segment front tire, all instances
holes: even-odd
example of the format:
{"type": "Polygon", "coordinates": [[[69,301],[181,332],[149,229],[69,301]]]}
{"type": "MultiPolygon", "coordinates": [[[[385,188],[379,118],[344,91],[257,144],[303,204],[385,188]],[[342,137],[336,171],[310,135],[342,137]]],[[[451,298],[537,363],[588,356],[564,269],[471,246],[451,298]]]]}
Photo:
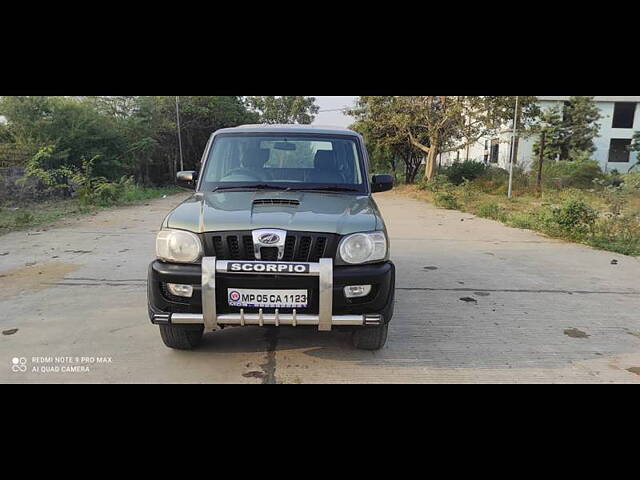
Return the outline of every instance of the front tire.
{"type": "Polygon", "coordinates": [[[162,340],[167,347],[180,350],[192,350],[200,344],[204,333],[204,325],[160,325],[160,332],[162,340]]]}
{"type": "Polygon", "coordinates": [[[355,348],[365,350],[375,351],[381,349],[386,343],[388,331],[388,324],[383,324],[385,325],[361,327],[355,330],[352,335],[352,342],[355,348]]]}

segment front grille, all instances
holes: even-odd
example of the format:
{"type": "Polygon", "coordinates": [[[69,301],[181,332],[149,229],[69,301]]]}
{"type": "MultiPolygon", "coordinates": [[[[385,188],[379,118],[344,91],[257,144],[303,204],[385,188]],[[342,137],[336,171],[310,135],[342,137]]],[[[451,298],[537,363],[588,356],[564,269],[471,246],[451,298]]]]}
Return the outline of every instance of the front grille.
{"type": "MultiPolygon", "coordinates": [[[[334,258],[339,240],[339,235],[332,234],[289,231],[285,241],[284,256],[280,261],[318,262],[320,258],[334,258]]],[[[221,260],[255,260],[253,239],[251,231],[242,231],[238,232],[216,232],[204,234],[205,254],[209,256],[215,256],[221,260]]],[[[260,251],[262,260],[277,261],[277,247],[262,247],[260,251]]]]}
{"type": "Polygon", "coordinates": [[[262,247],[260,250],[260,255],[262,260],[269,261],[277,261],[278,259],[278,248],[276,247],[262,247]]]}

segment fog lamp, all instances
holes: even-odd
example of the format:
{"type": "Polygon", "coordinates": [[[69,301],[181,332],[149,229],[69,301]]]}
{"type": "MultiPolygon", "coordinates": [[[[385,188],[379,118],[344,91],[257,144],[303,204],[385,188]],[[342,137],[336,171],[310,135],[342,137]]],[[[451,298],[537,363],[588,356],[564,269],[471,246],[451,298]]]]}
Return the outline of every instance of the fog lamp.
{"type": "Polygon", "coordinates": [[[167,283],[167,288],[170,293],[175,296],[181,297],[185,297],[190,298],[193,294],[193,286],[191,285],[177,284],[167,283]]]}
{"type": "Polygon", "coordinates": [[[348,286],[344,288],[344,293],[346,298],[359,298],[367,296],[371,292],[372,286],[370,285],[356,285],[352,286],[348,286]]]}

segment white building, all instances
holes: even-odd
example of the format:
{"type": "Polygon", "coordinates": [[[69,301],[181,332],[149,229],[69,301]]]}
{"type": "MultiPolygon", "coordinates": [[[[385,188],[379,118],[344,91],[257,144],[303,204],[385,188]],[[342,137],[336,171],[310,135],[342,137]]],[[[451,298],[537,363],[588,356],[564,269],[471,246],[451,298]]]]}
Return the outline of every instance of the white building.
{"type": "MultiPolygon", "coordinates": [[[[639,160],[636,153],[629,152],[627,148],[635,131],[640,131],[640,96],[595,96],[594,98],[601,114],[599,137],[594,140],[596,149],[592,158],[598,161],[602,169],[606,171],[617,170],[623,174],[639,160]]],[[[460,151],[442,154],[441,159],[442,165],[447,165],[454,162],[469,159],[507,168],[511,153],[511,128],[506,126],[504,131],[494,137],[483,138],[468,148],[460,151]]],[[[537,139],[533,136],[528,138],[520,138],[516,152],[516,164],[528,169],[534,161],[533,146],[537,139]]],[[[562,112],[565,102],[569,100],[570,96],[538,96],[538,102],[543,111],[557,105],[562,112]]]]}

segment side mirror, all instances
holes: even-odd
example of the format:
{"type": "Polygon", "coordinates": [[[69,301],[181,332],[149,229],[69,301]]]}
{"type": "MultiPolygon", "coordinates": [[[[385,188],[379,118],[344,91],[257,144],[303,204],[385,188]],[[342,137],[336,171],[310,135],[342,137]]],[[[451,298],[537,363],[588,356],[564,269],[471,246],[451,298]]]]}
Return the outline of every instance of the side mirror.
{"type": "Polygon", "coordinates": [[[387,174],[382,174],[380,175],[373,175],[372,180],[371,187],[372,193],[383,192],[388,191],[393,189],[394,180],[392,176],[387,174]]]}
{"type": "Polygon", "coordinates": [[[181,187],[194,190],[196,186],[198,178],[198,172],[194,171],[181,171],[177,173],[177,185],[181,187]]]}

